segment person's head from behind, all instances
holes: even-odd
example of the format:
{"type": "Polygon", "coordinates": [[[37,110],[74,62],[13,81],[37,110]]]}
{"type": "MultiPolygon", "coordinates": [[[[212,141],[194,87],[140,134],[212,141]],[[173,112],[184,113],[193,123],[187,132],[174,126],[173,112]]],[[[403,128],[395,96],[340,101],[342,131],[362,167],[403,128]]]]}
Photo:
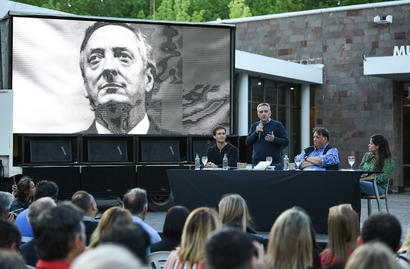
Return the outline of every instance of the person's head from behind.
{"type": "Polygon", "coordinates": [[[358,215],[352,208],[350,204],[343,204],[334,206],[329,209],[328,222],[328,248],[329,254],[327,257],[326,264],[330,264],[333,256],[335,256],[334,265],[338,264],[343,265],[347,260],[349,256],[346,246],[347,244],[352,248],[350,249],[355,249],[357,245],[357,239],[360,234],[360,227],[358,215]]]}
{"type": "Polygon", "coordinates": [[[0,219],[0,252],[4,250],[9,250],[16,251],[19,249],[21,241],[21,234],[17,227],[13,224],[4,219],[0,219]]]}
{"type": "Polygon", "coordinates": [[[163,230],[163,237],[168,237],[181,238],[182,233],[184,225],[189,214],[189,210],[186,207],[182,206],[174,206],[169,209],[165,218],[163,230]]]}
{"type": "Polygon", "coordinates": [[[223,197],[220,201],[218,205],[219,212],[219,216],[222,222],[223,226],[225,226],[234,223],[239,224],[241,230],[246,232],[248,222],[250,221],[250,218],[246,202],[243,197],[238,194],[228,194],[223,197]]]}
{"type": "Polygon", "coordinates": [[[26,269],[26,266],[22,256],[14,251],[6,250],[1,250],[0,253],[0,268],[5,269],[26,269]]]}
{"type": "Polygon", "coordinates": [[[146,38],[136,26],[131,26],[125,23],[117,22],[96,22],[87,29],[80,50],[80,68],[85,83],[86,95],[90,102],[92,109],[96,110],[100,106],[123,104],[125,107],[136,108],[135,112],[145,113],[145,95],[153,89],[154,83],[154,73],[152,59],[152,49],[148,43],[146,38]]]}
{"type": "Polygon", "coordinates": [[[97,227],[93,233],[91,239],[89,247],[91,248],[96,247],[99,243],[103,235],[110,231],[116,224],[121,226],[134,223],[133,222],[131,213],[127,210],[120,207],[116,206],[110,208],[104,212],[97,227]]]}
{"type": "Polygon", "coordinates": [[[192,211],[189,215],[185,223],[182,235],[180,248],[178,254],[179,258],[182,263],[188,261],[195,263],[199,261],[204,258],[205,245],[206,239],[209,233],[215,230],[220,229],[221,225],[217,212],[213,209],[205,207],[201,207],[192,211]]]}
{"type": "Polygon", "coordinates": [[[140,188],[134,188],[129,191],[123,196],[123,202],[124,208],[129,210],[130,211],[132,215],[141,217],[143,220],[148,210],[148,203],[147,194],[145,190],[140,188]]]}
{"type": "Polygon", "coordinates": [[[401,268],[395,259],[393,253],[385,244],[378,242],[371,243],[365,244],[356,249],[350,257],[346,265],[345,269],[399,269],[401,268]]]}
{"type": "Polygon", "coordinates": [[[37,217],[33,228],[34,238],[34,242],[39,259],[50,261],[64,261],[69,263],[83,251],[85,246],[85,229],[82,220],[82,214],[81,210],[70,202],[64,202],[55,207],[48,208],[37,217]]]}
{"type": "Polygon", "coordinates": [[[114,269],[128,269],[145,268],[137,258],[128,250],[124,247],[118,245],[112,244],[104,244],[94,249],[90,249],[76,259],[73,263],[70,268],[73,269],[114,269]]]}
{"type": "Polygon", "coordinates": [[[29,177],[25,176],[20,179],[17,184],[16,198],[21,201],[24,202],[32,200],[33,197],[36,189],[33,180],[29,177]]]}
{"type": "Polygon", "coordinates": [[[275,268],[307,268],[312,266],[312,241],[309,216],[301,210],[296,208],[292,208],[285,211],[276,219],[270,232],[267,254],[267,261],[270,267],[275,268]]]}
{"type": "Polygon", "coordinates": [[[57,201],[57,198],[59,190],[58,186],[55,182],[46,180],[40,180],[36,185],[36,189],[34,195],[34,200],[37,200],[43,197],[50,197],[56,201],[57,201]]]}
{"type": "Polygon", "coordinates": [[[313,139],[314,145],[317,149],[321,148],[328,143],[330,138],[329,133],[327,129],[322,127],[317,127],[313,129],[313,139]]]}
{"type": "Polygon", "coordinates": [[[390,214],[386,213],[378,213],[370,216],[363,224],[361,234],[359,238],[359,244],[363,243],[365,244],[374,241],[378,241],[382,242],[388,246],[395,253],[400,247],[400,241],[402,232],[400,223],[396,217],[390,214]]]}
{"type": "Polygon", "coordinates": [[[56,204],[54,200],[50,197],[43,197],[35,201],[30,205],[27,216],[31,227],[35,226],[37,217],[44,211],[52,207],[56,207],[56,204]]]}
{"type": "Polygon", "coordinates": [[[13,201],[14,198],[12,194],[8,192],[6,192],[0,191],[0,219],[7,219],[10,211],[11,205],[13,201]]]}
{"type": "Polygon", "coordinates": [[[87,216],[94,218],[98,212],[98,210],[96,202],[93,196],[89,193],[85,191],[81,190],[74,193],[71,200],[73,203],[83,210],[84,215],[87,216]]]}
{"type": "Polygon", "coordinates": [[[150,245],[150,238],[148,234],[142,228],[139,224],[133,223],[132,224],[122,225],[116,225],[104,235],[102,237],[100,243],[101,244],[111,243],[120,245],[125,247],[135,255],[145,264],[147,263],[147,249],[150,245]]]}
{"type": "Polygon", "coordinates": [[[387,158],[391,158],[392,157],[388,141],[387,140],[383,135],[379,134],[376,134],[371,136],[368,147],[369,147],[369,151],[373,153],[376,157],[376,159],[375,170],[380,171],[383,169],[385,159],[387,158]]]}
{"type": "Polygon", "coordinates": [[[252,259],[255,254],[255,248],[252,241],[248,235],[238,229],[230,228],[223,228],[225,229],[211,233],[206,242],[205,253],[206,268],[211,269],[250,269],[252,264],[252,259]]]}

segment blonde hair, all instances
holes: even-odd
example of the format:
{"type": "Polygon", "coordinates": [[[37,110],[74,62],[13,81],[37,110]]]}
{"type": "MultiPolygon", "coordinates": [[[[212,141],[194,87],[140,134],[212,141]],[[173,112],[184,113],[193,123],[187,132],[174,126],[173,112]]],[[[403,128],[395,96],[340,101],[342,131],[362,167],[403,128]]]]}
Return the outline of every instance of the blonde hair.
{"type": "Polygon", "coordinates": [[[346,246],[348,244],[353,251],[357,246],[357,239],[360,234],[360,227],[358,214],[353,210],[350,204],[342,204],[340,205],[334,206],[329,209],[328,222],[328,244],[326,248],[323,253],[328,252],[325,260],[325,264],[328,265],[331,263],[333,257],[335,257],[333,265],[344,265],[346,262],[349,256],[348,250],[346,246]]]}
{"type": "Polygon", "coordinates": [[[114,225],[121,225],[132,224],[133,222],[131,213],[126,209],[116,206],[110,208],[104,212],[98,225],[94,232],[92,233],[89,248],[93,248],[97,246],[100,241],[102,236],[112,229],[114,225]]]}
{"type": "Polygon", "coordinates": [[[378,242],[372,243],[367,243],[357,248],[353,253],[349,259],[346,265],[345,269],[369,269],[367,268],[376,269],[399,269],[401,268],[395,259],[393,253],[387,246],[382,243],[378,242]]]}
{"type": "Polygon", "coordinates": [[[312,266],[312,246],[313,246],[310,228],[310,220],[308,215],[299,209],[294,207],[283,212],[276,220],[271,230],[266,258],[267,258],[268,268],[277,269],[304,269],[312,266]]]}
{"type": "Polygon", "coordinates": [[[406,250],[407,255],[407,259],[410,260],[410,227],[407,231],[407,232],[404,243],[403,242],[403,247],[401,248],[406,249],[407,247],[407,252],[406,250]]]}
{"type": "Polygon", "coordinates": [[[200,207],[191,212],[188,217],[185,223],[182,234],[181,241],[181,245],[178,251],[178,257],[181,263],[188,261],[195,263],[199,261],[204,258],[205,246],[206,239],[208,235],[211,231],[217,230],[221,228],[221,223],[218,217],[218,213],[213,209],[205,207],[200,207]]]}
{"type": "Polygon", "coordinates": [[[225,226],[233,222],[239,222],[241,227],[242,231],[246,232],[246,228],[248,223],[250,219],[248,208],[246,202],[243,197],[238,194],[228,194],[221,199],[218,205],[219,211],[219,216],[222,222],[222,225],[225,226]]]}

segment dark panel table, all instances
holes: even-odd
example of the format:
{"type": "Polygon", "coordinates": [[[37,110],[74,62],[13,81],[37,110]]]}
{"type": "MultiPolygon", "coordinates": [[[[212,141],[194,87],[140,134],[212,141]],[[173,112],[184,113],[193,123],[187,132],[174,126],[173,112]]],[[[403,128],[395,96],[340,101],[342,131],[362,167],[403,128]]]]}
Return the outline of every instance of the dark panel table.
{"type": "Polygon", "coordinates": [[[343,203],[350,203],[359,215],[361,210],[359,183],[361,172],[357,171],[259,171],[237,170],[228,171],[214,170],[167,170],[169,181],[176,203],[184,205],[191,209],[201,206],[208,206],[216,208],[221,197],[227,193],[238,193],[246,199],[254,224],[259,231],[270,231],[272,225],[281,212],[293,206],[299,206],[305,209],[312,219],[316,232],[321,233],[327,233],[327,222],[329,207],[343,203]]]}

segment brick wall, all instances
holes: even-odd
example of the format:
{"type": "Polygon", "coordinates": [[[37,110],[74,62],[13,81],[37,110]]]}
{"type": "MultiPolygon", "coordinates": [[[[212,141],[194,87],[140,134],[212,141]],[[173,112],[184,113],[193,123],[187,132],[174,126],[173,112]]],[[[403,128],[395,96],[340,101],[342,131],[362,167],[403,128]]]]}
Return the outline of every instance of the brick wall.
{"type": "Polygon", "coordinates": [[[342,162],[341,167],[348,167],[347,160],[347,155],[355,155],[357,160],[356,167],[367,150],[369,138],[373,133],[381,133],[388,138],[396,165],[394,181],[395,185],[402,185],[402,171],[401,116],[400,93],[398,89],[394,89],[392,80],[372,77],[363,75],[363,57],[380,56],[391,56],[395,45],[410,45],[410,4],[405,5],[332,12],[325,12],[318,14],[293,16],[241,23],[237,23],[236,38],[236,49],[277,58],[304,63],[324,63],[324,84],[315,88],[315,125],[328,127],[331,134],[331,143],[337,146],[340,150],[342,162]],[[393,14],[393,25],[378,25],[373,23],[373,18],[377,15],[384,16],[393,14]]]}

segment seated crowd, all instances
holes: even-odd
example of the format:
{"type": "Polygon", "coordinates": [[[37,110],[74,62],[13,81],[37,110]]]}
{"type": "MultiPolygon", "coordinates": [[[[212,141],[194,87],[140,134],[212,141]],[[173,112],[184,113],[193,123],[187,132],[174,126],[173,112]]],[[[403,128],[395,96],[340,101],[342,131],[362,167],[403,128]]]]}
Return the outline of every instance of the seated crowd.
{"type": "Polygon", "coordinates": [[[315,233],[309,214],[299,207],[293,207],[283,212],[275,221],[271,229],[269,238],[265,238],[253,229],[251,217],[245,199],[238,194],[229,194],[222,197],[218,205],[218,212],[214,209],[206,207],[195,208],[191,213],[185,206],[174,206],[168,210],[161,235],[144,221],[149,211],[146,191],[136,187],[123,195],[123,205],[108,208],[97,221],[98,208],[94,197],[86,191],[78,191],[73,194],[71,201],[62,201],[57,203],[58,187],[53,181],[39,181],[35,187],[32,179],[24,176],[22,184],[18,183],[15,195],[5,192],[0,192],[0,268],[75,269],[104,269],[153,268],[150,262],[150,255],[164,251],[167,258],[163,268],[168,269],[190,268],[195,269],[275,269],[342,268],[353,269],[364,268],[389,269],[410,268],[409,261],[410,232],[402,246],[400,240],[402,233],[401,226],[397,218],[390,214],[373,214],[365,221],[360,232],[359,216],[349,204],[341,204],[330,208],[328,218],[328,243],[325,249],[321,250],[316,243],[315,233]]]}

